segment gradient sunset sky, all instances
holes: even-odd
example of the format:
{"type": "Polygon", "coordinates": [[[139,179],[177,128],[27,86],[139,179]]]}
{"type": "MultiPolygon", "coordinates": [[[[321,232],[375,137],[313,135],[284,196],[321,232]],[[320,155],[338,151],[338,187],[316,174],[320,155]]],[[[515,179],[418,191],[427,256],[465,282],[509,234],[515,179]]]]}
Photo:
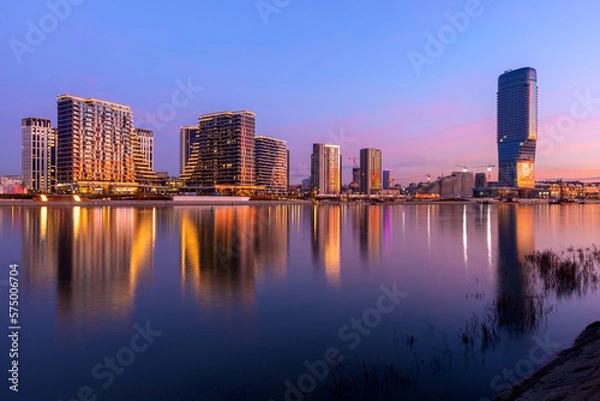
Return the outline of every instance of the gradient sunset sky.
{"type": "Polygon", "coordinates": [[[137,0],[71,0],[70,10],[59,7],[62,19],[53,17],[52,4],[68,0],[30,0],[0,2],[1,75],[2,83],[0,174],[21,174],[20,120],[29,116],[50,118],[56,125],[56,96],[65,93],[129,104],[133,109],[135,125],[156,129],[156,169],[175,175],[179,172],[179,126],[196,124],[199,114],[228,110],[251,110],[257,113],[257,134],[285,139],[291,152],[291,183],[296,183],[309,175],[310,153],[315,142],[340,144],[344,160],[344,184],[350,180],[351,156],[357,156],[362,147],[382,148],[384,168],[392,169],[400,184],[425,180],[427,172],[435,177],[458,170],[456,163],[477,166],[497,162],[495,132],[497,77],[507,69],[531,66],[538,71],[540,125],[536,168],[538,180],[555,178],[600,179],[600,54],[598,50],[600,1],[592,0],[574,2],[489,0],[475,1],[361,1],[327,2],[312,0],[229,0],[156,2],[137,0]],[[451,28],[448,16],[470,11],[469,21],[458,18],[458,28],[451,28]],[[446,35],[440,49],[427,45],[429,36],[446,35]],[[408,57],[420,53],[429,61],[416,69],[408,57]],[[182,85],[189,85],[188,95],[172,96],[182,85]],[[41,36],[27,33],[41,27],[49,31],[41,36]],[[161,111],[163,118],[151,119],[161,111]]]}

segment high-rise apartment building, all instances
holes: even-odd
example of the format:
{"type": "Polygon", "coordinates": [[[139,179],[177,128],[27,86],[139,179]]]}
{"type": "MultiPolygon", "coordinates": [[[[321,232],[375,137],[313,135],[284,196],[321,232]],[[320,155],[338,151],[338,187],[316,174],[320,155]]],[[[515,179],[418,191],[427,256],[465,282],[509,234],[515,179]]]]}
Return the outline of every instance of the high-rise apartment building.
{"type": "Polygon", "coordinates": [[[199,140],[193,145],[188,161],[181,176],[190,186],[195,186],[207,189],[213,189],[219,192],[231,192],[252,191],[256,190],[255,179],[255,114],[249,111],[227,112],[202,115],[199,120],[199,140]]]}
{"type": "Polygon", "coordinates": [[[510,187],[531,188],[535,187],[535,156],[538,128],[538,97],[537,74],[535,69],[527,67],[514,70],[510,70],[501,75],[498,80],[497,107],[497,138],[499,163],[498,176],[498,186],[503,187],[510,187]]]}
{"type": "Polygon", "coordinates": [[[91,98],[84,98],[68,95],[62,95],[57,97],[58,115],[57,175],[59,184],[77,185],[80,191],[85,192],[101,189],[111,189],[115,191],[131,191],[136,185],[136,177],[134,157],[134,134],[132,114],[129,106],[91,98]]]}
{"type": "Polygon", "coordinates": [[[360,172],[361,176],[360,189],[361,193],[368,194],[377,194],[382,188],[381,182],[382,174],[382,159],[381,150],[370,148],[360,149],[360,172]]]}
{"type": "Polygon", "coordinates": [[[193,126],[184,126],[180,127],[180,175],[183,174],[187,164],[190,159],[192,152],[193,145],[199,142],[199,134],[200,130],[198,124],[193,126]]]}
{"type": "Polygon", "coordinates": [[[158,182],[158,176],[153,167],[154,161],[154,133],[152,130],[135,128],[132,135],[133,155],[135,175],[135,179],[136,183],[146,187],[154,185],[158,182]]]}
{"type": "Polygon", "coordinates": [[[332,195],[341,193],[341,162],[340,147],[336,145],[322,144],[313,144],[313,152],[311,156],[311,179],[313,190],[320,195],[332,195]]]}
{"type": "Polygon", "coordinates": [[[383,175],[382,173],[383,179],[383,189],[386,190],[392,189],[394,184],[393,183],[393,178],[392,171],[390,170],[383,170],[383,175]]]}
{"type": "Polygon", "coordinates": [[[151,170],[155,170],[154,161],[154,131],[149,129],[141,128],[135,128],[135,132],[137,135],[138,140],[140,145],[140,149],[145,159],[150,166],[151,170]]]}
{"type": "Polygon", "coordinates": [[[51,125],[51,121],[48,119],[30,117],[22,120],[21,128],[22,136],[22,174],[24,186],[30,191],[46,193],[53,191],[56,183],[56,130],[51,125]]]}
{"type": "Polygon", "coordinates": [[[282,140],[261,136],[255,136],[255,152],[256,162],[255,169],[257,186],[264,186],[266,194],[283,194],[287,192],[288,188],[288,152],[286,148],[286,142],[282,140]]]}

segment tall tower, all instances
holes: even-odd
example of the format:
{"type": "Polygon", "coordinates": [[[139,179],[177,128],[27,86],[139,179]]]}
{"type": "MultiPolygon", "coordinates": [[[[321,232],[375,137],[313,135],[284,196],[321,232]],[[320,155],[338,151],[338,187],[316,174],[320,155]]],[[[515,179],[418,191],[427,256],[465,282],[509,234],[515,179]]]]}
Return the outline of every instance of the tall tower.
{"type": "Polygon", "coordinates": [[[313,188],[318,194],[327,195],[331,195],[340,194],[341,190],[341,164],[340,147],[336,145],[322,144],[313,144],[313,152],[311,156],[311,180],[313,188]]]}
{"type": "Polygon", "coordinates": [[[529,67],[514,70],[510,70],[500,75],[498,82],[497,105],[497,133],[498,155],[499,160],[498,179],[500,187],[510,187],[531,188],[535,187],[535,156],[538,128],[538,99],[537,76],[536,70],[529,67]]]}
{"type": "Polygon", "coordinates": [[[22,134],[22,173],[24,184],[27,189],[32,191],[45,193],[52,192],[56,183],[56,129],[51,127],[51,121],[48,119],[30,117],[22,120],[21,130],[22,134]]]}
{"type": "Polygon", "coordinates": [[[382,176],[382,157],[381,150],[370,148],[360,149],[360,174],[361,178],[360,183],[360,189],[363,194],[377,194],[382,188],[382,184],[381,180],[382,176]]]}

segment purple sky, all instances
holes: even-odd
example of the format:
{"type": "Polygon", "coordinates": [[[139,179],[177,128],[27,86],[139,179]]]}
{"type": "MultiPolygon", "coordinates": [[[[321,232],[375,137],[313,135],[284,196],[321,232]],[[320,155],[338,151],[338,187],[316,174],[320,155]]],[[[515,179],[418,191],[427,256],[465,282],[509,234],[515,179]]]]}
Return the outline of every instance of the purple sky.
{"type": "MultiPolygon", "coordinates": [[[[32,0],[0,3],[2,101],[0,127],[4,141],[0,157],[0,174],[20,174],[20,119],[28,116],[47,117],[56,122],[56,95],[67,93],[128,104],[132,107],[136,125],[156,129],[156,169],[178,174],[179,125],[195,124],[200,114],[226,110],[248,109],[257,113],[257,134],[286,139],[291,152],[291,174],[293,184],[308,176],[312,142],[336,143],[342,146],[343,164],[349,168],[362,147],[382,148],[384,168],[390,168],[402,185],[458,170],[456,164],[476,166],[497,162],[495,127],[497,77],[506,69],[530,66],[538,70],[540,129],[537,160],[537,179],[599,177],[600,82],[597,78],[600,1],[584,0],[576,3],[540,1],[467,1],[403,2],[351,0],[330,5],[317,0],[279,1],[233,0],[205,2],[182,0],[170,3],[141,1],[87,0],[32,0]],[[436,46],[429,38],[441,37],[443,42],[436,46]]],[[[344,183],[351,178],[345,169],[344,183]]]]}

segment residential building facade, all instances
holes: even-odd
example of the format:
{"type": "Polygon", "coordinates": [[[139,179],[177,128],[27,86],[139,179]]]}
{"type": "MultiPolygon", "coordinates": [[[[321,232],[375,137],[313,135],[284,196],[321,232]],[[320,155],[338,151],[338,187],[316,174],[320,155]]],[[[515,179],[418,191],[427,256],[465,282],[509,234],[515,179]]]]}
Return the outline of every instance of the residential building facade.
{"type": "Polygon", "coordinates": [[[341,193],[341,162],[340,147],[336,145],[324,144],[313,144],[313,152],[311,156],[311,181],[314,193],[318,195],[336,195],[341,193]]]}
{"type": "Polygon", "coordinates": [[[256,161],[255,165],[256,173],[256,184],[264,188],[265,194],[283,194],[287,193],[288,187],[288,152],[286,148],[286,142],[282,140],[261,136],[255,136],[255,155],[256,161]]]}
{"type": "Polygon", "coordinates": [[[136,175],[134,157],[134,133],[132,113],[129,106],[92,98],[85,98],[67,95],[57,97],[58,116],[57,129],[57,173],[58,185],[76,186],[80,192],[103,191],[126,192],[136,191],[136,175]]]}
{"type": "Polygon", "coordinates": [[[155,136],[154,131],[150,129],[140,128],[135,128],[135,132],[140,145],[140,149],[146,161],[149,165],[151,170],[154,171],[155,167],[154,156],[154,142],[155,136]]]}
{"type": "Polygon", "coordinates": [[[22,138],[22,177],[25,188],[29,191],[44,193],[48,193],[54,190],[56,183],[56,129],[52,127],[49,119],[29,117],[22,120],[21,126],[22,138]]]}
{"type": "Polygon", "coordinates": [[[188,185],[206,189],[213,189],[218,192],[230,192],[239,193],[256,191],[255,158],[255,113],[248,111],[242,111],[232,112],[228,111],[217,113],[202,115],[199,120],[199,140],[192,145],[191,152],[181,177],[188,185]]]}
{"type": "Polygon", "coordinates": [[[381,150],[370,148],[360,149],[360,192],[366,194],[376,194],[380,192],[382,188],[382,157],[381,150]]]}
{"type": "Polygon", "coordinates": [[[199,142],[199,134],[200,130],[198,124],[193,126],[184,126],[180,127],[180,176],[184,171],[192,154],[193,145],[199,142]]]}

